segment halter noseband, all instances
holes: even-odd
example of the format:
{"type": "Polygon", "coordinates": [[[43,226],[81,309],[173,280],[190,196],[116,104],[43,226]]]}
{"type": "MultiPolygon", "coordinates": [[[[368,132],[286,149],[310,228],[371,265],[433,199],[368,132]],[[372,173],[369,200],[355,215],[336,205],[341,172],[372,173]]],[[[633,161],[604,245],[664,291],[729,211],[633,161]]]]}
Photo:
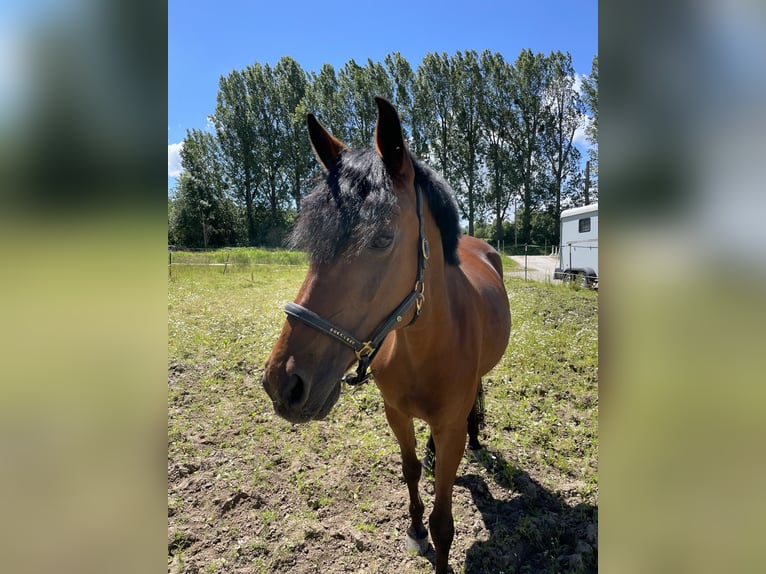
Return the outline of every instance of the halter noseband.
{"type": "Polygon", "coordinates": [[[413,318],[407,326],[412,325],[420,315],[425,298],[424,291],[424,273],[429,255],[428,241],[425,237],[422,210],[421,191],[416,187],[416,205],[419,229],[418,254],[418,266],[415,284],[413,289],[393,312],[378,328],[367,341],[362,341],[347,331],[326,320],[307,308],[295,303],[287,303],[284,308],[286,314],[297,319],[353,349],[358,360],[356,376],[346,376],[343,380],[350,385],[358,385],[365,382],[369,379],[368,369],[380,346],[385,338],[395,326],[403,320],[403,316],[415,305],[416,309],[413,318]]]}

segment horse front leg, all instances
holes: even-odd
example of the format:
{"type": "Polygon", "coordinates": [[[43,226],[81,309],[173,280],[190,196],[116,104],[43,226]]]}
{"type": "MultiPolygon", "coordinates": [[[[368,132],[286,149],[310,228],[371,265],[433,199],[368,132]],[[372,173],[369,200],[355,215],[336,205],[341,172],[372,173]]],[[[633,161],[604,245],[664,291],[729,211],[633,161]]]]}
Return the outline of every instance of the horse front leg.
{"type": "Polygon", "coordinates": [[[388,422],[398,441],[401,453],[403,475],[408,488],[409,496],[409,511],[411,522],[407,530],[406,545],[407,551],[416,552],[421,555],[425,553],[428,547],[428,533],[423,522],[424,506],[419,494],[418,486],[421,475],[421,463],[417,456],[416,449],[416,439],[412,419],[385,403],[385,411],[388,422]]]}
{"type": "Polygon", "coordinates": [[[465,418],[461,423],[445,428],[437,428],[433,430],[434,441],[438,455],[436,459],[435,488],[434,508],[429,518],[429,526],[436,553],[436,574],[446,574],[448,570],[449,553],[454,535],[454,523],[452,515],[452,498],[454,481],[465,447],[465,439],[467,427],[465,418]]]}

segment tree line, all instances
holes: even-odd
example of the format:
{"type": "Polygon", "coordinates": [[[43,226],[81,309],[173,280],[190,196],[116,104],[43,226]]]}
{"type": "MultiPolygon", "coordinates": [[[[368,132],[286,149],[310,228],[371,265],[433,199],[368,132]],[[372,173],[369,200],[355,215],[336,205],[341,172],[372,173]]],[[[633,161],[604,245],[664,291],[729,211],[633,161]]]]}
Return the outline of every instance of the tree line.
{"type": "Polygon", "coordinates": [[[398,109],[410,150],[443,175],[453,188],[467,233],[493,240],[513,239],[519,243],[557,244],[561,210],[597,200],[597,142],[598,58],[594,56],[591,74],[578,87],[570,53],[553,52],[547,55],[524,49],[513,64],[493,52],[427,53],[416,70],[397,52],[387,55],[382,63],[369,60],[363,66],[351,60],[338,70],[325,63],[318,72],[304,71],[294,59],[285,56],[275,65],[257,63],[220,77],[216,108],[209,117],[212,130],[188,129],[181,150],[182,173],[169,200],[169,243],[191,247],[213,247],[233,245],[280,245],[301,206],[301,199],[311,190],[320,174],[309,145],[305,122],[306,112],[313,112],[334,135],[352,147],[370,146],[376,122],[375,94],[388,98],[398,109]],[[575,130],[585,126],[589,145],[588,186],[584,180],[581,154],[574,144],[575,130]],[[506,221],[513,209],[514,223],[506,221]]]}

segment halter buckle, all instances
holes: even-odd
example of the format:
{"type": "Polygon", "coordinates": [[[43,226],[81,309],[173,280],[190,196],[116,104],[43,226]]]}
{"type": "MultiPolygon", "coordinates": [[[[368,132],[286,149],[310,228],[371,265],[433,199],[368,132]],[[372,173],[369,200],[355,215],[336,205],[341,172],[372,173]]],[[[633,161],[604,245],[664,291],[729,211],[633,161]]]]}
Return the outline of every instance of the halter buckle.
{"type": "Polygon", "coordinates": [[[363,357],[369,357],[375,350],[370,341],[363,342],[362,348],[358,350],[354,350],[358,360],[361,361],[363,357]]]}

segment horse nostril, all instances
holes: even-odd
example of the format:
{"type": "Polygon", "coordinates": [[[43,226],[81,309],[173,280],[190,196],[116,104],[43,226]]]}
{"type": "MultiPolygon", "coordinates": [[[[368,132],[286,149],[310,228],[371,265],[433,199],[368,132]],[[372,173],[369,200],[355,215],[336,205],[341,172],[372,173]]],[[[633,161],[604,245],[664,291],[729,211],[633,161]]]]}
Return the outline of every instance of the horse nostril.
{"type": "Polygon", "coordinates": [[[306,403],[309,393],[308,394],[309,387],[299,375],[295,374],[291,374],[288,379],[287,382],[284,395],[286,400],[286,405],[291,408],[299,407],[306,403]]]}

